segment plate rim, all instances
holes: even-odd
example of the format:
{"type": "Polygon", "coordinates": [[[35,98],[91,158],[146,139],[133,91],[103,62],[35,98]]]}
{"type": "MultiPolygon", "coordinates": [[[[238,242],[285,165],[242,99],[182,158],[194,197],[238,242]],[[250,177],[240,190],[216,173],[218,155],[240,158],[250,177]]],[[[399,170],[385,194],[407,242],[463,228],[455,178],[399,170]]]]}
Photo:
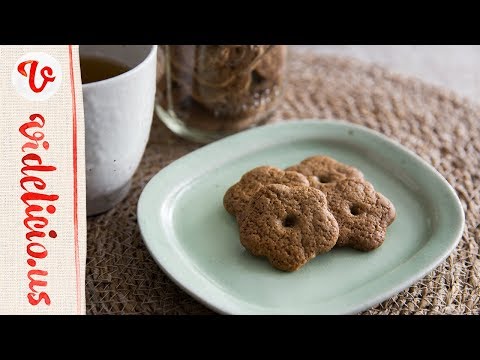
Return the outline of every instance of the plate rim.
{"type": "MultiPolygon", "coordinates": [[[[397,294],[406,288],[424,277],[442,263],[452,252],[457,246],[464,232],[465,220],[465,212],[456,192],[444,177],[431,165],[410,149],[377,131],[362,125],[356,124],[340,119],[320,119],[309,118],[291,120],[269,124],[249,129],[214,142],[197,149],[174,161],[156,173],[143,188],[137,203],[137,219],[142,239],[147,249],[157,265],[174,283],[191,296],[209,308],[221,314],[234,314],[238,313],[228,309],[228,305],[220,301],[207,300],[193,284],[185,284],[178,279],[178,269],[170,262],[164,260],[165,264],[160,260],[163,256],[157,252],[150,240],[145,235],[148,226],[145,220],[149,218],[147,208],[149,192],[153,190],[158,179],[176,167],[181,163],[218,147],[225,143],[239,143],[243,141],[248,142],[249,137],[252,133],[268,131],[264,129],[304,126],[349,128],[377,138],[395,150],[408,155],[414,159],[428,172],[438,178],[453,200],[451,210],[456,216],[456,230],[452,236],[453,241],[449,242],[449,246],[436,256],[434,260],[391,288],[390,291],[380,293],[353,307],[348,311],[338,313],[345,314],[355,314],[365,310],[397,294]]],[[[208,280],[205,276],[197,271],[194,276],[208,280]]],[[[219,290],[217,285],[217,290],[230,297],[235,297],[227,292],[219,290]]],[[[194,181],[197,176],[192,176],[189,181],[194,181]]],[[[415,257],[419,252],[410,257],[407,261],[415,257]]],[[[261,309],[269,310],[262,305],[261,309]]],[[[173,256],[178,255],[174,250],[173,256]]],[[[166,243],[171,242],[166,238],[166,243]]],[[[205,170],[202,174],[209,171],[205,170]]]]}

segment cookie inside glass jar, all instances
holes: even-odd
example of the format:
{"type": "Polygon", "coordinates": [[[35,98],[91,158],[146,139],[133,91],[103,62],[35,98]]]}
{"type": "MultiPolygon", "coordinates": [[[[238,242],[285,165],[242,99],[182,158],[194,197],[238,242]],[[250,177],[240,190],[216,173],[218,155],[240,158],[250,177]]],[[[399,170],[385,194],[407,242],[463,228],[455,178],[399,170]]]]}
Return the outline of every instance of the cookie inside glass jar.
{"type": "Polygon", "coordinates": [[[203,142],[211,141],[240,130],[253,126],[270,115],[278,103],[284,79],[286,56],[286,46],[282,45],[174,45],[163,47],[164,73],[159,80],[157,94],[158,98],[157,113],[167,126],[175,132],[188,138],[203,142]]]}

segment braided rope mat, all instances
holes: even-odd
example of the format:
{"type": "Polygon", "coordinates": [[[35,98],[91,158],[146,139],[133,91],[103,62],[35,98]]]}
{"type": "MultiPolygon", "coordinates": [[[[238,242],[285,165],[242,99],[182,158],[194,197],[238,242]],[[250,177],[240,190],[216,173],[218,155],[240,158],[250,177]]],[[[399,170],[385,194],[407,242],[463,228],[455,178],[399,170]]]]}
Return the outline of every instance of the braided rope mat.
{"type": "MultiPolygon", "coordinates": [[[[376,130],[398,141],[415,152],[438,170],[457,191],[466,214],[466,227],[458,247],[443,263],[423,279],[396,296],[368,310],[364,314],[480,314],[480,107],[448,91],[427,85],[417,79],[398,76],[380,67],[350,59],[308,54],[290,53],[289,80],[284,100],[271,122],[295,118],[341,118],[376,130]]],[[[123,202],[107,213],[88,219],[88,251],[86,284],[87,314],[206,314],[213,313],[181,290],[158,268],[143,245],[136,220],[136,203],[143,187],[160,169],[200,146],[178,138],[172,134],[155,118],[150,141],[140,167],[135,175],[131,192],[123,202]]]]}

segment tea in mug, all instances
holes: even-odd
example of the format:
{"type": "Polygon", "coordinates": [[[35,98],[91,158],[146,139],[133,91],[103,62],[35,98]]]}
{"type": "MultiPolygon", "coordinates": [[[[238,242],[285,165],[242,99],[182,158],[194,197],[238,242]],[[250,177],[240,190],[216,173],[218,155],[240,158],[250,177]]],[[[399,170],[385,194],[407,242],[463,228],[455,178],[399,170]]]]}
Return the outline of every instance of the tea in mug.
{"type": "Polygon", "coordinates": [[[108,79],[122,74],[126,72],[131,69],[129,67],[117,61],[111,59],[94,56],[80,56],[80,63],[82,82],[84,84],[95,82],[108,79]]]}

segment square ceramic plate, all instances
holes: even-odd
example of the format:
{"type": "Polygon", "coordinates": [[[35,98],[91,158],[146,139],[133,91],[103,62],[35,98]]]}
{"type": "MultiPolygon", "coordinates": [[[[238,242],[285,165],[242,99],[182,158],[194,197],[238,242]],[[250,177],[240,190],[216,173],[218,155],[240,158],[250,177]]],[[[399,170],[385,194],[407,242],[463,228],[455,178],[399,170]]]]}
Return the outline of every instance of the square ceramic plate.
{"type": "Polygon", "coordinates": [[[457,195],[444,178],[433,168],[410,151],[380,134],[366,128],[338,121],[304,120],[264,126],[243,132],[208,145],[176,161],[156,174],[142,192],[138,205],[138,221],[145,244],[160,267],[181,287],[204,304],[221,313],[234,314],[340,314],[356,313],[368,308],[392,296],[421,278],[441,263],[455,247],[461,237],[464,221],[463,211],[457,195]],[[388,229],[385,243],[375,251],[365,253],[345,248],[335,249],[314,259],[298,271],[286,273],[273,269],[265,259],[253,257],[240,245],[236,220],[224,210],[222,201],[225,191],[240,178],[242,174],[254,167],[267,164],[283,168],[294,164],[309,156],[324,154],[360,169],[368,180],[394,203],[398,217],[388,229]]]}

